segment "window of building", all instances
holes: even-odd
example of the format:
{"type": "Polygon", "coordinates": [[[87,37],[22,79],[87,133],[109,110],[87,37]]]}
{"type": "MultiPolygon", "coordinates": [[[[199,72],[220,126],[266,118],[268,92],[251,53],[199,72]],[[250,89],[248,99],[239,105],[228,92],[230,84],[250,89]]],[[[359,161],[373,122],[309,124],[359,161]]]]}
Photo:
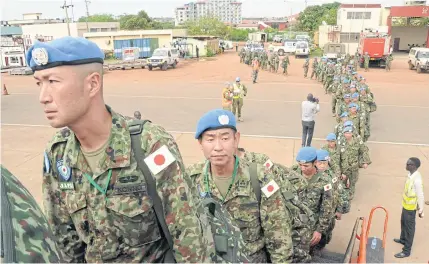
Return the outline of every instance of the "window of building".
{"type": "Polygon", "coordinates": [[[340,36],[340,43],[357,43],[359,42],[360,34],[361,33],[341,33],[340,36]]]}
{"type": "Polygon", "coordinates": [[[101,32],[107,32],[109,30],[106,28],[101,28],[101,32]]]}
{"type": "Polygon", "coordinates": [[[357,19],[355,20],[362,19],[371,19],[371,12],[347,12],[347,19],[357,19]]]}
{"type": "Polygon", "coordinates": [[[19,63],[19,61],[18,57],[8,57],[10,58],[10,62],[11,64],[15,64],[19,63]]]}
{"type": "Polygon", "coordinates": [[[97,32],[97,29],[95,28],[90,28],[90,32],[97,32]]]}

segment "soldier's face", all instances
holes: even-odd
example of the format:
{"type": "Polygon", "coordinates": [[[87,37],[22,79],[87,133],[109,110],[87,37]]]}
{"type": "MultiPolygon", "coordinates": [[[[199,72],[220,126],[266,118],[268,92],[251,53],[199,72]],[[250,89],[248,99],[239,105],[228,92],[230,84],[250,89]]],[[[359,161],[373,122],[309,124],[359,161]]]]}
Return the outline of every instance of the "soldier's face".
{"type": "Polygon", "coordinates": [[[334,140],[330,141],[328,141],[328,146],[331,148],[335,148],[336,146],[336,141],[334,140]]]}
{"type": "Polygon", "coordinates": [[[234,159],[234,155],[238,147],[240,137],[240,133],[235,131],[230,128],[223,128],[217,130],[207,131],[203,133],[202,137],[199,141],[205,157],[210,161],[212,165],[219,166],[223,166],[227,165],[230,161],[234,159]]]}
{"type": "Polygon", "coordinates": [[[40,89],[39,98],[40,103],[42,104],[45,115],[48,120],[50,125],[55,128],[59,128],[73,124],[81,117],[85,114],[89,106],[90,100],[89,93],[84,81],[85,77],[82,76],[82,72],[76,69],[77,66],[62,66],[34,72],[34,76],[37,85],[40,89]]]}
{"type": "Polygon", "coordinates": [[[310,176],[315,174],[316,170],[315,163],[311,162],[307,162],[309,163],[299,163],[300,168],[302,172],[302,174],[307,175],[305,176],[310,176]]]}
{"type": "Polygon", "coordinates": [[[352,139],[353,135],[352,132],[345,132],[344,135],[347,140],[348,140],[352,139]]]}
{"type": "Polygon", "coordinates": [[[319,171],[325,171],[328,167],[328,161],[316,161],[316,166],[319,171]]]}
{"type": "Polygon", "coordinates": [[[351,107],[350,109],[351,113],[355,114],[357,111],[356,107],[351,107]]]}

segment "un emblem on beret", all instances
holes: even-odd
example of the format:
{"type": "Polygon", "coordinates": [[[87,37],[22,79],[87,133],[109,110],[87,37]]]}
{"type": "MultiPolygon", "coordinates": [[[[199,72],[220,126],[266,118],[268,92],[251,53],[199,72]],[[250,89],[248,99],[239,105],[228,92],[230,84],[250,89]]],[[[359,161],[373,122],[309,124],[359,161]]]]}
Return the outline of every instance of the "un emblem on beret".
{"type": "Polygon", "coordinates": [[[218,117],[218,120],[221,125],[228,125],[229,123],[229,117],[226,115],[222,115],[218,117]]]}
{"type": "Polygon", "coordinates": [[[44,48],[35,48],[32,52],[32,57],[34,61],[37,65],[46,65],[48,62],[48,54],[46,49],[44,48]]]}

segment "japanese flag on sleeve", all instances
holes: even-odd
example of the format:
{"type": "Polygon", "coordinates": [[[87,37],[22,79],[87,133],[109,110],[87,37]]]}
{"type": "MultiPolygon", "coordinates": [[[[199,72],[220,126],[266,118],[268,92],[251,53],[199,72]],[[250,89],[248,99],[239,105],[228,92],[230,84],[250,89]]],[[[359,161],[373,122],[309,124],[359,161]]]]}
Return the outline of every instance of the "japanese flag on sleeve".
{"type": "Polygon", "coordinates": [[[160,172],[166,168],[171,164],[176,161],[175,157],[172,154],[167,147],[167,146],[164,145],[157,150],[144,159],[144,161],[154,176],[160,172]]]}

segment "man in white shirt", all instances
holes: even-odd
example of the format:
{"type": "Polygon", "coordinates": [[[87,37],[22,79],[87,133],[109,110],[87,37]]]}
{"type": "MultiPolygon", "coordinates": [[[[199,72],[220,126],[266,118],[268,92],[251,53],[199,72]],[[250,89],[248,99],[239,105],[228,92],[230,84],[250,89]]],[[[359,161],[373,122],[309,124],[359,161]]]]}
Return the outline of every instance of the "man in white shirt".
{"type": "Polygon", "coordinates": [[[406,170],[409,172],[402,197],[402,205],[403,207],[401,217],[401,230],[400,239],[394,239],[394,242],[401,244],[404,246],[401,252],[394,255],[397,258],[404,258],[410,256],[415,230],[415,224],[416,212],[418,212],[419,217],[423,218],[424,201],[423,184],[421,175],[418,169],[421,163],[419,159],[411,156],[406,163],[406,170]]]}
{"type": "Polygon", "coordinates": [[[315,123],[315,116],[320,110],[319,100],[316,98],[310,93],[307,97],[307,100],[302,102],[302,126],[303,130],[302,135],[302,147],[309,146],[311,146],[311,143],[313,135],[315,123]]]}

